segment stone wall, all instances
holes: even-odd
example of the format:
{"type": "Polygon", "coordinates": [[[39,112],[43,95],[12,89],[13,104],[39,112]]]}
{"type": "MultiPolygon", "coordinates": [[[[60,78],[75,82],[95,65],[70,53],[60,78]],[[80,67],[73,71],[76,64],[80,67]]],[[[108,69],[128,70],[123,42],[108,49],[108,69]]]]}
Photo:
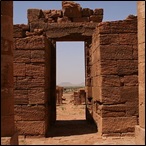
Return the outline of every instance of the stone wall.
{"type": "Polygon", "coordinates": [[[89,104],[89,110],[97,124],[99,133],[105,136],[111,135],[122,136],[130,134],[134,135],[134,128],[137,123],[138,125],[138,73],[137,36],[137,16],[133,17],[129,16],[126,20],[115,21],[111,22],[103,22],[98,25],[93,35],[92,44],[88,54],[87,79],[87,97],[91,97],[92,108],[89,104]]]}
{"type": "Polygon", "coordinates": [[[139,125],[136,125],[135,130],[136,144],[143,145],[145,144],[145,2],[143,1],[139,1],[137,2],[137,6],[138,24],[138,71],[139,77],[138,75],[139,91],[139,125]]]}
{"type": "Polygon", "coordinates": [[[79,91],[74,92],[73,97],[74,95],[74,104],[76,105],[85,104],[86,97],[86,93],[84,89],[79,89],[79,91]]]}
{"type": "Polygon", "coordinates": [[[41,34],[38,34],[34,36],[24,36],[22,32],[27,30],[28,28],[27,26],[23,25],[15,25],[14,28],[14,95],[15,109],[14,107],[15,113],[15,121],[19,134],[30,135],[45,135],[47,130],[48,122],[48,116],[50,111],[51,105],[50,98],[49,100],[50,82],[50,56],[49,58],[50,53],[49,42],[46,38],[46,37],[41,34]]]}

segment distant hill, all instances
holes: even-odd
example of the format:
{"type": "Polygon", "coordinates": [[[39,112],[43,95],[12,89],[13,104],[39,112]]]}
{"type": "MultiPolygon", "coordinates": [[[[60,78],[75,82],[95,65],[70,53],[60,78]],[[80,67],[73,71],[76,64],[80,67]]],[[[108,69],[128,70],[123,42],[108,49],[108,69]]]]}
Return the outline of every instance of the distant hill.
{"type": "Polygon", "coordinates": [[[79,86],[85,86],[85,83],[83,82],[79,84],[73,84],[69,82],[60,82],[62,83],[58,84],[58,86],[66,87],[79,86]]]}

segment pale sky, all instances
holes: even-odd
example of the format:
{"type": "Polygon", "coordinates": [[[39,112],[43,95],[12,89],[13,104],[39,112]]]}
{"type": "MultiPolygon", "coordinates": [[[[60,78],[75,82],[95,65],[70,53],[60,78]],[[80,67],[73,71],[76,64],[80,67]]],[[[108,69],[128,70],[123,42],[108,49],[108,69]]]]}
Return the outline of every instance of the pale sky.
{"type": "MultiPolygon", "coordinates": [[[[77,84],[81,83],[85,81],[84,52],[84,42],[57,42],[57,84],[63,82],[70,82],[76,84],[77,84]]],[[[129,14],[137,15],[137,1],[73,1],[80,4],[82,8],[89,8],[94,10],[96,8],[103,8],[104,10],[103,22],[106,21],[124,20],[129,14]]],[[[14,6],[13,13],[13,23],[16,24],[27,24],[27,9],[34,8],[43,9],[41,10],[54,9],[62,9],[62,1],[13,1],[13,8],[14,6]]]]}

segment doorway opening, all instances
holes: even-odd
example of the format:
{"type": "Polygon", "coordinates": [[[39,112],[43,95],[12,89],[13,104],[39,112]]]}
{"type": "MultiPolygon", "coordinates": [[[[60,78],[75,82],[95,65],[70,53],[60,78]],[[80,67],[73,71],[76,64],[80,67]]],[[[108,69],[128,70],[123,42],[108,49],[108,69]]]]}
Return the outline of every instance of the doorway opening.
{"type": "Polygon", "coordinates": [[[61,41],[62,42],[58,41],[56,43],[56,120],[55,124],[50,130],[50,134],[48,135],[54,137],[58,136],[62,136],[77,135],[92,133],[96,132],[96,129],[94,125],[90,124],[87,123],[86,118],[86,104],[85,77],[85,46],[84,41],[70,41],[65,42],[61,41]]]}
{"type": "Polygon", "coordinates": [[[84,41],[76,41],[58,42],[57,40],[56,45],[56,85],[57,83],[56,90],[56,114],[57,112],[56,120],[85,120],[85,60],[84,45],[84,41]]]}

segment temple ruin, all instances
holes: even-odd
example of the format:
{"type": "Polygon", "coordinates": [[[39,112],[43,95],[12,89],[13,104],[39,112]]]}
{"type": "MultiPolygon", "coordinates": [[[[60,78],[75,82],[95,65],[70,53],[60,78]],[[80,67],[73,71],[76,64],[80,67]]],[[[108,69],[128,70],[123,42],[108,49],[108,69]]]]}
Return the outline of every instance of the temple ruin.
{"type": "MultiPolygon", "coordinates": [[[[82,8],[78,3],[62,1],[62,10],[52,10],[30,9],[27,12],[28,24],[21,24],[13,25],[13,2],[7,1],[2,1],[2,10],[1,14],[2,24],[2,31],[1,40],[2,44],[1,51],[1,78],[1,103],[2,107],[1,116],[1,135],[4,144],[3,137],[8,137],[7,143],[16,144],[18,140],[18,135],[42,136],[47,137],[50,127],[56,122],[56,46],[57,41],[85,41],[85,74],[86,98],[85,102],[86,106],[86,120],[96,122],[98,133],[102,136],[124,136],[128,135],[135,136],[137,144],[144,144],[145,134],[145,97],[144,87],[145,85],[144,75],[145,55],[145,27],[144,23],[145,19],[145,4],[142,0],[137,2],[138,16],[129,16],[123,20],[115,21],[102,22],[104,12],[101,8],[93,10],[88,8],[82,8]]],[[[58,102],[62,103],[59,99],[58,102]]]]}

